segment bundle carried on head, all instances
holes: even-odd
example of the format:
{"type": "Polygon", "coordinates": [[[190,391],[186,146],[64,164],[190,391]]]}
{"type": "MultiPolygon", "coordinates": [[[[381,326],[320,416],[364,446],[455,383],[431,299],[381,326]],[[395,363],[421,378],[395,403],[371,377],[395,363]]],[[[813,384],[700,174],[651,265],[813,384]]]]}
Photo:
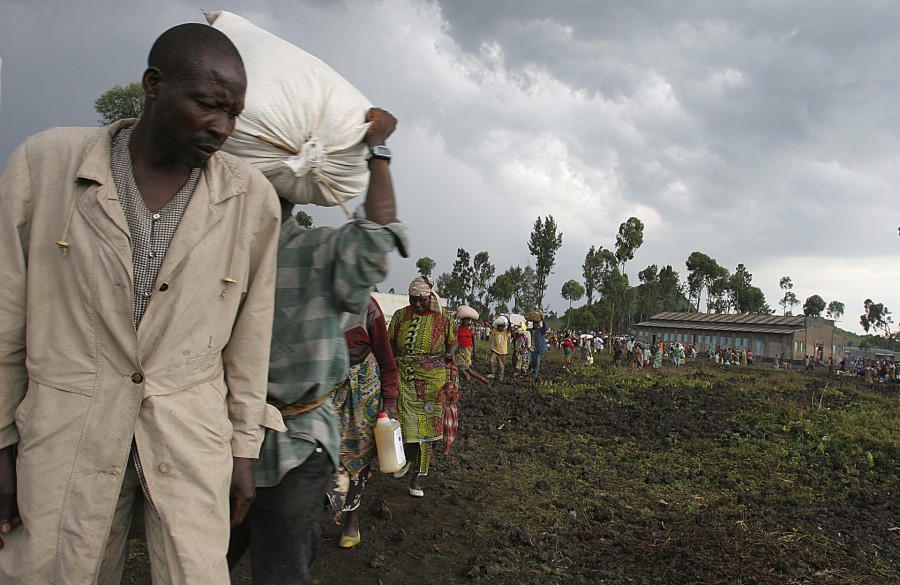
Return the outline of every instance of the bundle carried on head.
{"type": "Polygon", "coordinates": [[[322,206],[340,205],[364,191],[368,180],[367,147],[363,142],[368,126],[366,115],[372,105],[359,91],[321,60],[227,10],[205,13],[209,23],[229,37],[241,54],[248,80],[244,109],[237,121],[234,131],[223,147],[225,151],[247,160],[267,177],[280,197],[297,204],[311,203],[322,206]]]}
{"type": "Polygon", "coordinates": [[[494,328],[504,327],[508,325],[509,321],[505,316],[499,316],[493,321],[492,326],[494,328]]]}
{"type": "Polygon", "coordinates": [[[535,309],[525,314],[525,320],[533,322],[540,322],[544,320],[544,312],[538,309],[535,309]]]}
{"type": "Polygon", "coordinates": [[[478,320],[479,316],[477,311],[470,307],[465,305],[461,305],[456,312],[456,317],[459,319],[463,319],[468,318],[474,320],[478,320]]]}

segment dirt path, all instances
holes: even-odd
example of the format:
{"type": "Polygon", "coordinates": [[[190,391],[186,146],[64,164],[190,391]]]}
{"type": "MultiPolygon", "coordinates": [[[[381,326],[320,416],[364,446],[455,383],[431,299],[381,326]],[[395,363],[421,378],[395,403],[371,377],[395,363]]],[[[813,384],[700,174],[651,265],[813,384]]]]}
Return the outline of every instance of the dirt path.
{"type": "MultiPolygon", "coordinates": [[[[600,378],[595,371],[564,372],[551,358],[543,385],[500,384],[491,389],[469,386],[462,393],[459,436],[450,457],[436,456],[421,500],[408,496],[405,481],[376,474],[368,485],[363,502],[361,545],[348,551],[337,548],[340,528],[327,516],[315,571],[319,584],[415,585],[445,583],[535,584],[556,583],[591,584],[659,583],[674,584],[900,584],[900,510],[898,506],[898,395],[896,387],[871,389],[853,379],[828,381],[822,376],[720,367],[698,361],[679,372],[632,373],[610,370],[600,378]],[[839,417],[887,416],[894,430],[872,432],[872,437],[815,436],[839,417]],[[860,411],[865,405],[888,404],[876,414],[860,411]]],[[[125,583],[147,584],[140,556],[135,557],[125,583]]],[[[252,584],[245,566],[234,572],[234,584],[252,584]]]]}

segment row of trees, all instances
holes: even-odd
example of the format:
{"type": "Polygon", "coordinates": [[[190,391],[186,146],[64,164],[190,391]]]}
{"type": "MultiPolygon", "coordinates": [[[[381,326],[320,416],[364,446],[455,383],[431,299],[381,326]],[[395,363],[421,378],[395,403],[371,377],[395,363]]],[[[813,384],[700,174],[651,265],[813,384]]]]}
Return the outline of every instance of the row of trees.
{"type": "MultiPolygon", "coordinates": [[[[637,217],[630,217],[620,225],[615,241],[612,246],[593,245],[587,251],[582,267],[582,280],[571,279],[562,284],[561,295],[569,304],[565,317],[568,326],[583,330],[626,331],[635,323],[662,311],[697,311],[769,315],[774,313],[761,289],[753,284],[753,276],[744,264],[738,264],[733,273],[703,252],[695,251],[686,259],[687,277],[685,283],[671,265],[661,266],[652,264],[638,272],[638,285],[631,285],[625,268],[644,241],[644,224],[637,217]],[[583,298],[584,305],[575,306],[583,298]]],[[[534,308],[543,308],[547,285],[563,236],[552,216],[536,219],[527,246],[536,266],[512,266],[495,277],[496,270],[486,250],[474,255],[459,247],[452,270],[437,277],[438,288],[451,305],[468,304],[484,315],[508,312],[521,313],[534,308]]],[[[844,305],[839,301],[825,302],[820,295],[810,295],[803,304],[804,315],[820,316],[824,310],[829,318],[838,319],[844,314],[844,305]]],[[[779,283],[785,294],[778,302],[786,316],[801,302],[794,292],[792,279],[786,275],[779,283]]],[[[879,320],[878,304],[867,301],[873,309],[865,321],[878,329],[884,325],[884,316],[879,320]]],[[[423,256],[416,264],[421,274],[431,275],[436,265],[433,259],[423,256]]]]}

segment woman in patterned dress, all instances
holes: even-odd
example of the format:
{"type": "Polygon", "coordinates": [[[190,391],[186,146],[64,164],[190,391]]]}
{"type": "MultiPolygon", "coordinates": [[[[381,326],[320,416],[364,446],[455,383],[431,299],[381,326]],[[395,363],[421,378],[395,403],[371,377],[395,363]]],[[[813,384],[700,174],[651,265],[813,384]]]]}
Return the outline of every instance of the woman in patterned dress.
{"type": "Polygon", "coordinates": [[[371,297],[366,307],[360,314],[345,314],[342,324],[350,358],[350,366],[347,377],[335,386],[330,398],[338,417],[341,433],[340,466],[327,494],[336,514],[335,519],[339,524],[343,518],[343,531],[339,544],[340,548],[350,548],[360,543],[359,514],[362,493],[370,471],[371,464],[376,457],[374,430],[379,411],[384,410],[392,418],[397,418],[398,375],[396,363],[391,350],[383,312],[375,299],[371,297]]]}
{"type": "MultiPolygon", "coordinates": [[[[410,496],[421,497],[425,495],[420,486],[420,478],[428,473],[431,449],[434,443],[444,439],[443,406],[446,398],[445,389],[455,382],[450,376],[457,346],[453,322],[442,307],[431,278],[419,276],[409,286],[409,305],[395,312],[389,326],[390,344],[398,365],[399,384],[398,412],[408,460],[413,467],[409,490],[410,496]]],[[[399,472],[394,477],[402,477],[409,469],[409,465],[399,472]]]]}

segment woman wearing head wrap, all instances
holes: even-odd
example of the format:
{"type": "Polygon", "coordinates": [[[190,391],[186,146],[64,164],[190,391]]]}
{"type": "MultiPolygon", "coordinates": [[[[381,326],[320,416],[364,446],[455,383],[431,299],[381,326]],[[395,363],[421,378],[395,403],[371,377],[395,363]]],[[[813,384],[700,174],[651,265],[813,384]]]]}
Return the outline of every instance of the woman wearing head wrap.
{"type": "MultiPolygon", "coordinates": [[[[455,384],[450,370],[458,346],[452,321],[442,308],[432,280],[420,275],[409,286],[409,306],[395,311],[389,326],[390,344],[397,361],[399,378],[398,412],[407,453],[407,459],[414,467],[408,493],[416,498],[425,494],[420,487],[420,477],[427,475],[431,448],[434,442],[444,439],[444,404],[448,398],[446,390],[455,384]]],[[[401,477],[409,470],[409,465],[394,476],[401,477]]]]}

